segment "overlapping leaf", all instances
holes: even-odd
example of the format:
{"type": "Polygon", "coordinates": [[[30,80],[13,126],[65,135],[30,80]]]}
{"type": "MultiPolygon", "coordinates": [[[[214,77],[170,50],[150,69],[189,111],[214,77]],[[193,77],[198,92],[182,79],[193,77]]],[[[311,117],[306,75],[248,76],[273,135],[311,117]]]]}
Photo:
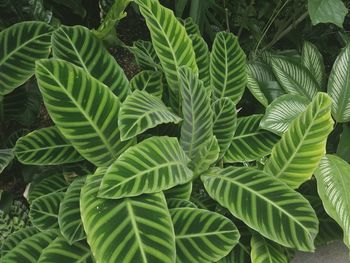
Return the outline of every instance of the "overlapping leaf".
{"type": "Polygon", "coordinates": [[[128,47],[128,50],[134,54],[136,62],[141,69],[146,70],[151,70],[156,71],[160,69],[159,60],[151,42],[142,40],[138,40],[134,42],[132,47],[128,47]]]}
{"type": "Polygon", "coordinates": [[[252,236],[251,243],[251,257],[252,263],[287,263],[288,261],[287,257],[284,252],[284,248],[278,244],[275,243],[271,241],[256,233],[252,236]]]}
{"type": "Polygon", "coordinates": [[[185,28],[188,35],[192,35],[199,34],[200,36],[200,31],[198,26],[194,21],[192,17],[188,17],[184,19],[179,19],[179,20],[183,25],[185,28]]]}
{"type": "Polygon", "coordinates": [[[230,263],[251,262],[250,251],[250,245],[251,235],[249,231],[244,230],[243,232],[241,228],[239,230],[241,235],[240,239],[238,243],[233,249],[230,253],[220,260],[218,263],[230,263]]]}
{"type": "Polygon", "coordinates": [[[9,236],[8,236],[4,242],[1,247],[1,255],[2,257],[7,253],[17,246],[21,241],[34,235],[38,233],[39,231],[37,228],[33,227],[25,227],[27,228],[23,228],[13,233],[9,236]]]}
{"type": "Polygon", "coordinates": [[[133,77],[130,82],[130,86],[133,91],[138,90],[142,90],[147,92],[150,94],[160,98],[162,97],[163,92],[162,73],[158,71],[144,70],[133,77]]]}
{"type": "Polygon", "coordinates": [[[168,209],[183,208],[187,207],[192,208],[197,208],[197,206],[193,203],[192,202],[187,200],[174,198],[169,198],[171,199],[167,199],[167,203],[168,209]]]}
{"type": "Polygon", "coordinates": [[[13,150],[11,149],[0,149],[0,173],[10,164],[14,157],[13,150]]]}
{"type": "Polygon", "coordinates": [[[164,194],[167,199],[171,199],[174,198],[178,199],[189,200],[191,195],[192,189],[192,182],[191,182],[180,185],[178,185],[169,189],[164,191],[164,194]]]}

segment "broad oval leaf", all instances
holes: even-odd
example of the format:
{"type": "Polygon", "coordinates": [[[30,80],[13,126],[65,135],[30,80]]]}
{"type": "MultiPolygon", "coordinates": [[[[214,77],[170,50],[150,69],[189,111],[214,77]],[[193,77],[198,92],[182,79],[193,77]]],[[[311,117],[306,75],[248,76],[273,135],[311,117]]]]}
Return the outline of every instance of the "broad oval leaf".
{"type": "Polygon", "coordinates": [[[163,90],[162,73],[158,71],[144,70],[133,77],[130,82],[130,86],[132,90],[133,91],[137,90],[141,90],[145,91],[150,94],[157,97],[162,98],[163,90]]]}
{"type": "Polygon", "coordinates": [[[121,140],[125,141],[134,137],[138,135],[151,128],[155,127],[160,124],[171,123],[179,123],[182,119],[176,115],[169,109],[165,105],[160,98],[154,96],[144,91],[137,90],[130,95],[129,95],[121,107],[119,113],[118,123],[120,131],[121,140]]]}
{"type": "Polygon", "coordinates": [[[191,201],[182,199],[174,198],[169,198],[171,199],[167,199],[167,203],[168,209],[183,208],[187,207],[192,208],[197,208],[197,206],[193,203],[191,201]]]}
{"type": "Polygon", "coordinates": [[[192,182],[190,182],[180,185],[178,185],[169,189],[164,191],[164,194],[167,199],[171,199],[173,198],[185,200],[189,200],[192,192],[192,182]]]}
{"type": "Polygon", "coordinates": [[[176,262],[215,262],[228,254],[238,242],[240,236],[236,227],[232,222],[232,221],[221,215],[210,211],[194,208],[176,208],[170,210],[170,212],[174,226],[176,245],[176,249],[177,257],[176,262]]]}
{"type": "Polygon", "coordinates": [[[34,74],[35,66],[35,61],[39,59],[47,58],[50,52],[51,42],[51,35],[53,28],[46,23],[42,22],[27,21],[25,22],[18,23],[0,32],[0,95],[6,95],[25,82],[34,74]]]}
{"type": "Polygon", "coordinates": [[[262,119],[263,115],[250,115],[252,116],[238,118],[236,130],[230,145],[224,156],[224,162],[226,163],[247,162],[256,160],[261,158],[269,154],[274,146],[280,138],[278,136],[268,131],[259,129],[259,125],[262,119]]]}
{"type": "Polygon", "coordinates": [[[309,103],[309,100],[302,96],[298,95],[287,94],[281,96],[271,103],[266,109],[265,114],[260,123],[260,128],[270,131],[276,134],[280,135],[287,131],[288,127],[294,119],[298,117],[298,115],[305,111],[309,103]]]}
{"type": "Polygon", "coordinates": [[[93,263],[95,262],[92,256],[92,253],[86,241],[80,241],[73,244],[69,244],[63,237],[58,237],[50,243],[42,252],[38,261],[38,263],[56,263],[60,262],[65,263],[93,263]]]}
{"type": "Polygon", "coordinates": [[[256,233],[252,236],[251,243],[251,257],[252,263],[288,263],[288,259],[284,251],[284,248],[278,244],[275,243],[271,241],[256,233]]]}
{"type": "Polygon", "coordinates": [[[39,231],[37,228],[33,227],[25,227],[27,228],[23,228],[13,233],[9,236],[6,239],[3,243],[1,247],[1,255],[2,257],[7,253],[16,247],[21,241],[34,235],[38,233],[39,231]]]}
{"type": "Polygon", "coordinates": [[[11,162],[14,158],[14,154],[12,149],[0,149],[0,175],[4,170],[11,162]]]}
{"type": "Polygon", "coordinates": [[[184,19],[179,18],[179,20],[185,28],[188,35],[192,35],[199,34],[200,36],[200,32],[199,27],[194,21],[192,17],[188,17],[184,19]]]}
{"type": "Polygon", "coordinates": [[[343,124],[343,130],[340,136],[340,137],[336,153],[337,155],[346,161],[350,163],[350,123],[346,123],[348,124],[343,124]]]}
{"type": "Polygon", "coordinates": [[[272,57],[272,65],[273,71],[276,77],[283,88],[287,93],[300,95],[306,97],[311,101],[321,89],[318,84],[315,78],[309,71],[306,67],[293,61],[283,57],[272,57]]]}
{"type": "Polygon", "coordinates": [[[331,72],[329,77],[328,88],[328,95],[332,98],[333,102],[332,107],[332,114],[334,118],[337,122],[350,122],[350,60],[350,44],[348,44],[341,52],[338,56],[334,64],[331,72]]]}
{"type": "Polygon", "coordinates": [[[247,83],[246,64],[246,57],[238,42],[238,38],[231,33],[223,32],[219,32],[216,36],[213,45],[211,55],[210,73],[211,77],[211,85],[213,98],[216,100],[224,97],[228,97],[236,104],[241,98],[247,83]]]}
{"type": "Polygon", "coordinates": [[[34,131],[17,140],[14,150],[14,152],[17,158],[21,163],[35,165],[55,165],[67,163],[72,163],[80,161],[83,159],[80,155],[74,148],[71,143],[67,141],[56,127],[48,127],[50,128],[45,128],[34,131]]]}
{"type": "Polygon", "coordinates": [[[311,206],[304,197],[274,177],[262,171],[246,167],[230,167],[213,171],[213,174],[209,174],[201,177],[205,187],[211,197],[228,209],[233,215],[241,220],[251,228],[255,230],[264,236],[284,246],[294,248],[303,251],[314,251],[314,246],[313,242],[318,230],[318,220],[311,206]]]}
{"type": "Polygon", "coordinates": [[[60,204],[58,215],[58,220],[59,226],[61,233],[68,243],[72,244],[77,241],[83,240],[86,236],[84,231],[81,219],[80,210],[80,193],[86,179],[86,175],[75,179],[70,185],[65,193],[63,198],[60,204]]]}
{"type": "Polygon", "coordinates": [[[330,97],[324,93],[318,93],[318,94],[303,113],[302,113],[290,124],[289,128],[283,135],[280,141],[276,144],[272,150],[271,156],[264,167],[264,171],[275,176],[293,188],[298,188],[302,183],[311,178],[319,162],[325,153],[326,142],[329,134],[333,128],[333,121],[331,115],[331,106],[332,102],[330,97]]]}
{"type": "Polygon", "coordinates": [[[145,193],[153,193],[168,189],[177,185],[186,183],[192,179],[192,172],[187,166],[189,159],[181,148],[176,138],[164,137],[155,137],[157,136],[145,140],[127,150],[120,156],[118,160],[111,165],[107,171],[102,181],[99,193],[99,197],[114,199],[131,196],[136,196],[145,193]]]}
{"type": "Polygon", "coordinates": [[[93,255],[97,262],[122,262],[129,263],[138,262],[142,263],[153,262],[175,262],[175,238],[171,220],[163,193],[147,194],[138,197],[115,200],[103,199],[97,197],[100,184],[103,176],[107,170],[99,168],[96,173],[87,177],[86,183],[81,192],[80,206],[83,223],[87,236],[87,240],[91,248],[93,255]]]}
{"type": "Polygon", "coordinates": [[[152,70],[156,71],[160,70],[159,60],[152,44],[150,41],[138,40],[134,42],[132,47],[128,47],[128,49],[135,57],[136,62],[141,69],[146,70],[152,70]]]}
{"type": "Polygon", "coordinates": [[[350,166],[347,162],[336,156],[326,155],[322,159],[318,168],[315,173],[318,192],[324,207],[329,216],[330,216],[342,227],[344,234],[344,242],[350,249],[350,206],[349,191],[348,187],[350,183],[350,166]]]}
{"type": "Polygon", "coordinates": [[[84,69],[84,71],[103,83],[113,91],[118,96],[121,101],[125,99],[129,91],[129,83],[122,69],[118,64],[113,57],[106,49],[101,41],[95,37],[89,29],[82,26],[75,26],[71,27],[62,25],[52,34],[52,49],[54,58],[65,60],[74,64],[84,69]]]}
{"type": "Polygon", "coordinates": [[[308,0],[308,11],[313,25],[320,23],[332,23],[342,28],[343,24],[345,18],[348,13],[348,10],[343,1],[339,0],[308,0]]]}
{"type": "Polygon", "coordinates": [[[131,145],[132,141],[126,142],[121,142],[117,118],[120,105],[119,99],[103,84],[86,73],[83,69],[61,60],[42,60],[37,63],[36,70],[36,74],[41,92],[43,96],[46,107],[51,117],[62,134],[71,142],[74,147],[83,157],[97,166],[106,166],[110,164],[127,148],[131,145]]]}
{"type": "Polygon", "coordinates": [[[218,263],[245,263],[249,263],[251,262],[250,251],[250,247],[251,235],[249,231],[248,230],[246,231],[241,228],[239,228],[240,233],[241,235],[240,239],[238,243],[233,249],[230,253],[220,260],[218,263]]]}

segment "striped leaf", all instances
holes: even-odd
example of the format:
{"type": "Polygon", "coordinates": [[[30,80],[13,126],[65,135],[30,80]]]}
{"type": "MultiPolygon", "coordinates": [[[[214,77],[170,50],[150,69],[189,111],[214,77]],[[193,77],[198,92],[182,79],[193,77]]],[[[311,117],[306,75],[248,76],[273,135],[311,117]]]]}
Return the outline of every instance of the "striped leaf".
{"type": "Polygon", "coordinates": [[[280,57],[273,57],[272,60],[272,65],[273,71],[280,84],[287,93],[300,95],[312,100],[321,89],[316,80],[314,76],[310,73],[308,69],[302,65],[295,62],[286,58],[280,57]]]}
{"type": "Polygon", "coordinates": [[[343,230],[344,234],[344,242],[350,249],[350,202],[348,186],[350,183],[350,166],[347,162],[336,156],[330,155],[326,155],[322,159],[318,168],[315,173],[318,192],[324,207],[329,216],[335,220],[343,230]]]}
{"type": "Polygon", "coordinates": [[[0,175],[4,170],[11,162],[14,158],[14,154],[12,149],[0,149],[0,175]]]}
{"type": "Polygon", "coordinates": [[[0,32],[0,95],[6,95],[25,82],[34,74],[36,60],[48,57],[51,45],[51,35],[53,28],[47,24],[42,22],[27,21],[25,22],[18,23],[0,32]]]}
{"type": "Polygon", "coordinates": [[[194,21],[192,17],[188,17],[184,19],[178,19],[185,28],[188,35],[192,35],[199,34],[200,36],[200,32],[199,27],[194,21]]]}
{"type": "Polygon", "coordinates": [[[32,223],[35,227],[42,231],[52,228],[58,228],[58,215],[60,204],[64,197],[64,193],[60,192],[54,192],[56,193],[51,193],[41,197],[37,198],[31,203],[29,216],[32,223]]]}
{"type": "Polygon", "coordinates": [[[324,61],[322,55],[319,51],[316,46],[311,43],[307,41],[305,41],[303,45],[301,57],[302,64],[306,67],[316,80],[319,86],[322,90],[324,88],[326,79],[326,75],[324,61]]]}
{"type": "Polygon", "coordinates": [[[86,175],[75,179],[70,185],[65,193],[63,198],[60,204],[58,215],[58,220],[59,226],[61,233],[68,243],[72,244],[77,241],[83,240],[86,236],[84,231],[81,219],[80,210],[80,193],[86,179],[86,175]]]}
{"type": "Polygon", "coordinates": [[[182,119],[176,115],[169,109],[165,105],[160,98],[154,96],[144,91],[137,90],[130,95],[129,95],[125,101],[122,105],[119,112],[119,116],[118,123],[120,131],[120,136],[123,141],[130,139],[144,132],[149,129],[161,124],[170,123],[179,123],[182,119]]]}
{"type": "Polygon", "coordinates": [[[191,195],[192,189],[192,182],[191,182],[180,185],[178,185],[174,187],[164,191],[164,194],[167,199],[171,199],[173,198],[185,200],[189,200],[191,195]]]}
{"type": "Polygon", "coordinates": [[[284,252],[284,250],[282,246],[271,241],[256,233],[252,236],[251,243],[251,255],[252,263],[287,263],[288,259],[284,252]]]}
{"type": "Polygon", "coordinates": [[[81,212],[83,223],[87,236],[87,240],[91,248],[93,255],[97,262],[138,262],[142,263],[153,262],[175,262],[175,238],[171,221],[164,196],[161,192],[141,196],[132,198],[125,198],[117,200],[102,199],[97,197],[101,181],[106,169],[98,169],[95,174],[87,177],[87,181],[81,192],[81,212]]]}
{"type": "Polygon", "coordinates": [[[84,71],[107,86],[118,96],[121,101],[125,99],[129,91],[129,83],[122,69],[104,46],[101,40],[97,39],[89,29],[82,26],[75,26],[71,27],[62,25],[53,33],[52,40],[52,49],[54,58],[65,60],[78,66],[84,69],[84,71]]]}
{"type": "Polygon", "coordinates": [[[34,131],[19,139],[16,143],[14,150],[14,152],[17,158],[21,163],[33,165],[55,165],[67,163],[72,163],[80,161],[83,159],[80,155],[74,148],[62,135],[59,130],[55,127],[48,127],[50,128],[45,128],[34,131]]]}
{"type": "Polygon", "coordinates": [[[197,206],[193,203],[191,201],[180,199],[174,198],[170,198],[172,199],[167,199],[167,203],[168,209],[183,208],[189,207],[190,208],[197,208],[197,206]]]}
{"type": "Polygon", "coordinates": [[[331,115],[331,99],[326,93],[319,93],[309,105],[306,110],[301,114],[290,124],[289,128],[283,135],[280,141],[276,144],[272,150],[271,156],[265,166],[264,171],[275,176],[293,188],[297,188],[306,180],[310,179],[318,164],[326,151],[326,144],[327,138],[333,127],[333,121],[331,115]]]}
{"type": "Polygon", "coordinates": [[[131,196],[136,196],[145,193],[153,193],[168,189],[177,185],[186,183],[192,179],[192,171],[187,168],[188,158],[180,146],[176,138],[164,137],[153,137],[143,141],[127,150],[120,156],[118,160],[111,165],[103,179],[98,196],[105,198],[114,199],[131,196]]]}
{"type": "Polygon", "coordinates": [[[328,93],[333,100],[332,109],[332,115],[337,122],[350,122],[350,83],[350,67],[349,69],[350,61],[350,43],[340,52],[334,64],[331,72],[329,77],[328,86],[328,93]]]}
{"type": "Polygon", "coordinates": [[[128,49],[135,57],[136,62],[141,69],[146,70],[151,70],[156,71],[160,69],[159,65],[160,61],[157,55],[151,42],[149,41],[138,40],[134,42],[132,47],[128,47],[128,49]]]}
{"type": "Polygon", "coordinates": [[[205,210],[193,208],[178,208],[174,209],[171,209],[170,212],[174,226],[176,245],[176,251],[177,255],[176,262],[215,262],[229,253],[238,242],[240,236],[236,227],[232,222],[232,221],[219,214],[205,210]]]}
{"type": "Polygon", "coordinates": [[[244,223],[264,236],[284,246],[294,248],[303,251],[314,251],[314,246],[313,241],[318,231],[318,221],[314,211],[306,199],[300,194],[296,192],[274,177],[269,175],[262,171],[246,167],[229,167],[221,170],[215,170],[207,175],[201,177],[205,187],[211,197],[225,207],[236,217],[243,221],[244,223]]]}
{"type": "Polygon", "coordinates": [[[138,90],[145,91],[152,95],[157,97],[162,98],[163,90],[162,73],[158,71],[145,70],[137,74],[131,79],[130,84],[132,91],[138,90]]]}
{"type": "Polygon", "coordinates": [[[228,149],[233,139],[235,131],[237,127],[237,122],[236,105],[228,98],[224,97],[214,102],[212,106],[214,114],[213,128],[213,132],[217,139],[220,149],[219,159],[221,159],[224,155],[228,149]]]}
{"type": "Polygon", "coordinates": [[[185,29],[176,18],[171,10],[164,7],[156,0],[134,0],[139,6],[141,13],[145,19],[151,35],[153,46],[158,56],[171,91],[175,98],[180,98],[180,92],[179,88],[180,84],[180,78],[178,70],[180,66],[186,66],[197,72],[198,70],[195,59],[195,55],[191,40],[187,34],[185,29]]]}
{"type": "Polygon", "coordinates": [[[34,227],[25,227],[27,228],[23,228],[13,233],[9,236],[8,236],[4,242],[1,247],[1,255],[2,257],[17,246],[21,241],[34,235],[38,233],[40,231],[34,227]]]}
{"type": "Polygon", "coordinates": [[[224,163],[248,162],[253,161],[270,154],[272,149],[275,144],[279,140],[278,136],[268,131],[264,130],[260,130],[259,125],[262,119],[263,115],[250,115],[252,116],[238,118],[236,130],[230,145],[224,157],[224,163]]]}
{"type": "Polygon", "coordinates": [[[61,60],[42,60],[37,63],[36,74],[41,92],[43,96],[46,107],[52,119],[62,134],[71,142],[74,147],[83,157],[97,166],[106,166],[112,163],[132,142],[120,142],[120,135],[117,120],[120,103],[118,98],[104,85],[86,73],[83,69],[61,60]]]}
{"type": "Polygon", "coordinates": [[[183,121],[181,127],[180,143],[182,147],[191,160],[194,160],[198,154],[200,149],[205,142],[209,141],[213,134],[212,130],[213,126],[213,119],[209,96],[207,94],[202,81],[198,80],[198,75],[194,74],[189,68],[184,67],[179,70],[179,74],[181,78],[181,85],[182,105],[183,121]]]}
{"type": "Polygon", "coordinates": [[[298,95],[287,94],[281,96],[271,103],[266,109],[265,114],[260,123],[260,128],[270,131],[276,134],[280,135],[286,132],[291,122],[300,114],[305,111],[309,103],[309,100],[302,96],[298,95]]]}
{"type": "Polygon", "coordinates": [[[1,258],[1,262],[6,263],[37,263],[40,256],[42,252],[57,236],[57,230],[48,230],[41,232],[37,233],[23,240],[19,243],[10,251],[3,257],[1,258]]]}
{"type": "Polygon", "coordinates": [[[210,66],[212,93],[215,100],[225,97],[229,97],[235,104],[240,101],[247,83],[246,66],[246,57],[238,42],[238,38],[231,33],[223,32],[219,32],[216,36],[213,45],[211,55],[211,62],[210,66]]]}
{"type": "Polygon", "coordinates": [[[251,235],[249,230],[242,230],[240,227],[239,229],[241,236],[238,243],[228,255],[221,259],[218,263],[251,263],[251,259],[250,254],[251,253],[250,248],[251,235]]]}
{"type": "Polygon", "coordinates": [[[42,252],[41,256],[37,262],[40,263],[56,263],[60,262],[65,263],[91,263],[95,262],[92,256],[91,250],[86,241],[82,241],[76,242],[72,245],[67,242],[63,237],[58,237],[50,243],[42,252]]]}

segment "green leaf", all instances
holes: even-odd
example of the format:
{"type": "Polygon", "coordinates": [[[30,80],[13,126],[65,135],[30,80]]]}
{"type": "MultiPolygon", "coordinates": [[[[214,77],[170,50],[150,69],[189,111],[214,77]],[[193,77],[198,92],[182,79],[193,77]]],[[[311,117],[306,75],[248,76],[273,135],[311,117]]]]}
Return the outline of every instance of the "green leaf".
{"type": "Polygon", "coordinates": [[[180,143],[182,147],[191,160],[194,160],[199,153],[199,151],[203,144],[211,139],[213,132],[213,119],[209,96],[207,94],[202,81],[199,80],[197,75],[188,68],[183,67],[178,71],[181,79],[181,94],[183,99],[182,104],[183,121],[181,127],[180,143]]]}
{"type": "Polygon", "coordinates": [[[303,251],[314,251],[314,246],[313,241],[318,231],[318,220],[311,206],[303,196],[290,188],[285,184],[274,177],[269,175],[262,171],[246,167],[229,167],[221,170],[215,170],[207,175],[201,177],[205,187],[211,197],[225,207],[236,217],[243,221],[244,223],[264,236],[284,246],[294,248],[303,251]]]}
{"type": "Polygon", "coordinates": [[[276,143],[280,139],[277,135],[265,130],[260,130],[259,125],[262,119],[263,115],[250,115],[252,116],[238,118],[236,130],[230,145],[224,157],[224,162],[226,163],[247,162],[254,161],[269,154],[276,143]]]}
{"type": "Polygon", "coordinates": [[[119,98],[122,102],[125,99],[129,91],[129,83],[123,71],[111,54],[108,53],[102,42],[93,35],[88,28],[81,26],[75,26],[71,27],[67,26],[61,26],[53,33],[52,40],[53,57],[59,59],[65,60],[74,64],[84,69],[85,72],[101,82],[111,89],[119,98]]]}
{"type": "Polygon", "coordinates": [[[349,11],[341,0],[308,0],[308,9],[313,26],[319,23],[332,23],[342,28],[345,17],[349,11]]]}
{"type": "Polygon", "coordinates": [[[45,128],[34,131],[19,139],[16,143],[14,150],[14,152],[17,158],[21,163],[35,165],[56,165],[66,163],[72,163],[80,161],[83,159],[80,155],[74,148],[62,135],[59,130],[55,127],[48,127],[50,128],[45,128]]]}
{"type": "Polygon", "coordinates": [[[246,66],[246,57],[238,42],[238,38],[231,33],[223,32],[219,32],[216,36],[213,45],[211,55],[211,62],[210,67],[212,95],[215,100],[225,97],[229,97],[235,104],[240,100],[244,92],[245,87],[247,83],[246,66]]]}
{"type": "Polygon", "coordinates": [[[106,166],[110,164],[127,148],[133,143],[132,141],[126,142],[121,142],[119,133],[117,115],[120,105],[119,99],[104,85],[86,73],[83,69],[61,60],[42,60],[37,63],[36,74],[41,92],[43,96],[46,107],[52,119],[62,134],[71,142],[74,147],[83,157],[97,166],[106,166]]]}
{"type": "Polygon", "coordinates": [[[331,72],[329,77],[328,86],[328,95],[332,98],[333,102],[332,107],[332,115],[337,122],[349,122],[350,120],[350,72],[350,43],[340,52],[334,64],[331,72]]]}
{"type": "Polygon", "coordinates": [[[177,257],[176,262],[215,262],[230,252],[233,247],[237,244],[240,236],[236,227],[230,220],[219,214],[205,210],[193,208],[178,208],[174,209],[171,209],[170,212],[174,226],[176,245],[176,249],[177,257]]]}
{"type": "Polygon", "coordinates": [[[284,248],[278,244],[275,243],[271,241],[256,233],[252,236],[251,243],[251,255],[252,263],[287,263],[288,261],[287,257],[284,252],[284,248]]]}
{"type": "Polygon", "coordinates": [[[87,177],[87,181],[81,192],[81,212],[84,228],[86,232],[89,245],[97,262],[121,262],[125,263],[138,262],[142,263],[153,262],[175,262],[175,238],[171,220],[163,193],[148,194],[132,198],[125,198],[117,200],[113,200],[98,198],[97,196],[102,178],[106,171],[105,169],[98,169],[96,173],[87,177]]]}
{"type": "Polygon", "coordinates": [[[237,118],[236,105],[228,98],[224,97],[214,102],[212,106],[214,114],[213,128],[213,132],[217,139],[220,149],[219,159],[221,159],[224,155],[228,149],[233,139],[235,131],[237,127],[237,118]]]}
{"type": "Polygon", "coordinates": [[[183,208],[187,207],[192,208],[197,208],[197,206],[193,203],[190,201],[181,199],[173,198],[169,198],[171,199],[167,199],[167,203],[168,209],[183,208]]]}
{"type": "Polygon", "coordinates": [[[25,227],[27,228],[23,228],[13,233],[9,236],[8,236],[4,242],[1,247],[1,255],[2,257],[17,246],[21,241],[34,235],[38,233],[40,231],[34,227],[25,227]]]}
{"type": "Polygon", "coordinates": [[[318,164],[326,151],[326,144],[327,138],[333,128],[333,121],[331,117],[331,99],[326,93],[318,93],[317,95],[304,112],[299,115],[290,125],[288,130],[284,133],[280,141],[276,144],[272,150],[271,156],[265,166],[264,171],[275,176],[293,188],[297,188],[306,180],[310,179],[318,164]]]}
{"type": "Polygon", "coordinates": [[[145,193],[153,193],[168,189],[177,185],[186,183],[192,179],[192,171],[187,168],[188,158],[180,146],[176,138],[164,137],[153,137],[143,141],[127,150],[120,156],[118,160],[111,165],[102,181],[99,193],[99,197],[111,199],[118,199],[123,197],[136,196],[145,193]]]}
{"type": "Polygon", "coordinates": [[[11,162],[14,158],[13,150],[11,149],[0,149],[0,175],[4,170],[11,162]]]}
{"type": "Polygon", "coordinates": [[[137,90],[130,95],[129,95],[121,107],[119,113],[118,125],[120,130],[120,136],[122,141],[124,141],[133,138],[151,128],[153,128],[161,124],[170,123],[179,123],[182,119],[176,115],[169,109],[165,105],[160,98],[154,96],[144,91],[137,90]]]}
{"type": "Polygon", "coordinates": [[[36,60],[48,57],[50,51],[51,43],[50,39],[53,28],[45,23],[41,22],[28,21],[26,22],[18,23],[0,32],[0,95],[6,95],[25,82],[34,74],[35,64],[36,60]]]}
{"type": "Polygon", "coordinates": [[[58,221],[58,215],[60,204],[64,197],[64,193],[60,192],[55,192],[37,198],[31,203],[30,210],[30,214],[29,214],[32,224],[37,228],[42,231],[52,228],[59,228],[58,221]]]}
{"type": "Polygon", "coordinates": [[[316,96],[317,92],[321,90],[315,78],[309,71],[306,67],[293,61],[283,57],[272,57],[272,65],[273,71],[276,77],[283,88],[287,93],[299,95],[303,96],[311,100],[316,96]]]}
{"type": "Polygon", "coordinates": [[[58,237],[50,243],[43,251],[37,263],[56,263],[60,262],[65,263],[91,263],[95,262],[92,256],[91,250],[86,241],[80,241],[70,245],[63,237],[58,237]]]}
{"type": "Polygon", "coordinates": [[[220,260],[218,263],[244,263],[249,263],[251,262],[250,251],[250,245],[251,235],[249,231],[242,231],[242,229],[239,229],[241,236],[241,237],[238,243],[233,249],[230,253],[220,260]]]}
{"type": "Polygon", "coordinates": [[[151,70],[156,71],[160,69],[159,65],[160,61],[155,51],[151,42],[149,41],[138,40],[134,42],[132,47],[128,47],[128,49],[135,57],[136,62],[141,69],[146,70],[151,70]]]}
{"type": "Polygon", "coordinates": [[[23,240],[19,243],[10,251],[3,257],[1,258],[1,262],[12,263],[37,263],[40,256],[42,252],[57,236],[57,230],[45,230],[47,231],[40,232],[29,237],[23,240]]]}
{"type": "Polygon", "coordinates": [[[164,194],[167,199],[170,199],[175,198],[185,200],[189,200],[191,195],[192,189],[192,182],[191,182],[180,185],[178,185],[174,187],[164,191],[164,194]]]}
{"type": "Polygon", "coordinates": [[[195,55],[191,40],[187,34],[185,29],[176,18],[171,10],[164,7],[156,0],[134,0],[139,6],[141,13],[145,19],[151,35],[153,46],[158,56],[171,91],[176,98],[180,98],[180,92],[179,88],[180,82],[180,78],[178,70],[180,66],[186,66],[197,72],[198,70],[195,59],[195,55]]]}
{"type": "Polygon", "coordinates": [[[322,201],[324,207],[329,216],[331,216],[339,225],[343,229],[344,235],[344,242],[350,249],[350,203],[348,186],[350,183],[350,165],[339,157],[330,155],[326,155],[322,159],[318,168],[315,173],[317,184],[318,193],[322,201]]]}
{"type": "Polygon", "coordinates": [[[260,128],[271,131],[276,134],[280,135],[286,132],[289,126],[294,119],[298,117],[298,115],[305,111],[309,103],[309,100],[302,96],[298,95],[287,94],[279,97],[274,101],[266,108],[266,112],[260,123],[260,128]]]}
{"type": "Polygon", "coordinates": [[[184,27],[185,27],[187,34],[191,36],[192,35],[200,34],[199,26],[195,23],[192,17],[188,17],[184,19],[179,19],[179,20],[184,27]]]}
{"type": "Polygon", "coordinates": [[[350,162],[350,125],[348,124],[344,124],[343,126],[343,130],[340,136],[340,138],[337,149],[336,154],[343,159],[348,162],[350,162]]]}
{"type": "Polygon", "coordinates": [[[162,73],[158,71],[145,70],[137,74],[131,79],[130,84],[132,91],[138,90],[145,91],[152,95],[157,97],[162,98],[163,90],[162,73]]]}
{"type": "Polygon", "coordinates": [[[324,88],[326,79],[326,75],[324,61],[322,55],[319,51],[316,46],[311,43],[307,41],[305,41],[303,45],[301,57],[302,64],[306,67],[315,78],[319,86],[322,90],[324,88]]]}
{"type": "Polygon", "coordinates": [[[63,198],[60,204],[58,215],[58,221],[60,230],[63,237],[67,240],[69,244],[73,244],[74,242],[82,240],[86,237],[83,227],[81,219],[80,210],[80,193],[86,179],[86,175],[75,179],[70,185],[65,193],[63,198]]]}

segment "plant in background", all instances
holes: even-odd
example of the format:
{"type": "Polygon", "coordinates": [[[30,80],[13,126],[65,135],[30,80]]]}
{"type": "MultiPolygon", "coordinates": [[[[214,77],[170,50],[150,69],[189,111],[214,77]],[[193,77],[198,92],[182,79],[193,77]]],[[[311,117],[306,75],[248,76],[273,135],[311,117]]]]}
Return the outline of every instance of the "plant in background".
{"type": "Polygon", "coordinates": [[[217,33],[210,51],[197,26],[191,19],[179,20],[156,0],[135,0],[150,31],[151,41],[139,41],[130,47],[142,71],[129,81],[121,68],[93,32],[82,26],[62,26],[55,28],[41,22],[22,22],[0,32],[0,93],[4,101],[34,74],[46,108],[54,125],[27,133],[18,132],[0,153],[0,172],[15,160],[27,166],[40,166],[39,173],[31,183],[28,195],[30,225],[8,236],[2,246],[0,262],[176,262],[264,262],[267,257],[277,262],[287,262],[293,250],[314,251],[315,245],[339,238],[343,229],[345,243],[349,245],[348,210],[349,205],[345,188],[350,165],[334,155],[325,155],[328,135],[332,132],[334,122],[349,122],[350,104],[347,90],[349,57],[347,48],[340,54],[330,77],[328,95],[323,90],[325,79],[322,57],[312,44],[305,44],[301,57],[286,58],[280,55],[265,54],[260,61],[246,62],[246,57],[235,36],[227,32],[217,33]],[[236,106],[242,98],[246,85],[261,104],[266,107],[266,113],[238,117],[236,106]],[[317,180],[319,196],[315,192],[313,173],[317,180]]]}

